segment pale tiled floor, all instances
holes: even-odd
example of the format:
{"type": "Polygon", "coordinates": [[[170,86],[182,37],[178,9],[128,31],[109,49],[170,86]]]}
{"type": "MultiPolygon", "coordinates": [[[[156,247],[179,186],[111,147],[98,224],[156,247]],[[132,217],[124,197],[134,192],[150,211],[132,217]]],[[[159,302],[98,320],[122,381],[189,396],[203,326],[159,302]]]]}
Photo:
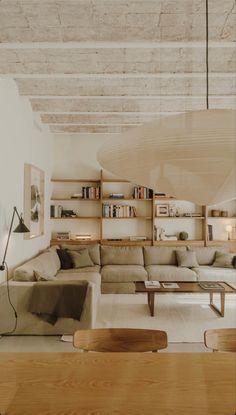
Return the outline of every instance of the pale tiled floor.
{"type": "MultiPolygon", "coordinates": [[[[74,352],[78,350],[74,349],[72,343],[61,341],[61,336],[5,336],[0,338],[0,352],[74,352]]],[[[163,350],[163,352],[208,352],[203,343],[170,343],[167,349],[163,350]]]]}

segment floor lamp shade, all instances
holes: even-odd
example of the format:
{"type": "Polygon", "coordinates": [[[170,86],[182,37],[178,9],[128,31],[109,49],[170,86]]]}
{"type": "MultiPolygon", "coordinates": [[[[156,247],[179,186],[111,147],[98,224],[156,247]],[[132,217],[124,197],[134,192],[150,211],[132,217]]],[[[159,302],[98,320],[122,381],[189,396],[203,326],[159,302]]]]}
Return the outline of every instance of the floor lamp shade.
{"type": "Polygon", "coordinates": [[[232,110],[201,110],[162,118],[162,119],[131,130],[114,138],[110,138],[98,151],[97,158],[103,168],[122,178],[129,180],[134,183],[148,187],[160,192],[164,192],[182,200],[188,200],[200,205],[211,205],[235,198],[236,192],[236,172],[235,168],[236,154],[236,113],[232,110]]]}
{"type": "Polygon", "coordinates": [[[11,234],[15,216],[15,214],[18,218],[19,222],[17,226],[14,230],[13,232],[16,233],[25,233],[30,232],[29,230],[24,223],[22,216],[20,216],[18,212],[16,207],[14,207],[13,210],[10,226],[6,245],[2,262],[0,266],[0,271],[1,271],[5,270],[6,258],[9,242],[11,234]]]}

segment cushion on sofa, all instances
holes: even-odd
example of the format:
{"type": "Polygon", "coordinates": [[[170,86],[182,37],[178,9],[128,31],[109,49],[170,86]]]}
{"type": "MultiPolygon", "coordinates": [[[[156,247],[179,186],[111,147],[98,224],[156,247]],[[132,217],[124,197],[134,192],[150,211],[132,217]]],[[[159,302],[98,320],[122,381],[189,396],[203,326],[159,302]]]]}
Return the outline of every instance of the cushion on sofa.
{"type": "Polygon", "coordinates": [[[236,270],[232,268],[220,268],[209,266],[201,266],[197,268],[192,269],[196,272],[197,276],[198,281],[216,281],[231,282],[236,283],[236,270]]]}
{"type": "Polygon", "coordinates": [[[186,247],[171,247],[151,246],[147,246],[149,247],[144,247],[144,258],[145,266],[152,265],[177,265],[176,253],[175,250],[178,249],[184,251],[186,251],[186,247]]]}
{"type": "Polygon", "coordinates": [[[195,251],[190,250],[184,251],[177,249],[176,252],[177,262],[179,267],[185,267],[189,268],[198,267],[198,263],[196,258],[196,254],[195,251]]]}
{"type": "Polygon", "coordinates": [[[144,264],[142,247],[130,246],[101,246],[101,261],[102,265],[139,265],[143,266],[144,264]]]}
{"type": "Polygon", "coordinates": [[[188,249],[193,250],[196,252],[197,261],[199,265],[212,265],[214,261],[216,251],[222,252],[228,252],[230,248],[226,247],[197,247],[191,248],[193,247],[188,247],[188,249]]]}
{"type": "Polygon", "coordinates": [[[93,266],[94,264],[89,254],[88,249],[82,249],[78,251],[68,250],[68,252],[72,259],[73,264],[73,268],[81,268],[93,266]]]}
{"type": "Polygon", "coordinates": [[[197,275],[192,269],[181,267],[170,265],[150,265],[146,267],[149,276],[149,280],[166,281],[196,281],[197,279],[197,275]]]}
{"type": "Polygon", "coordinates": [[[65,249],[57,249],[57,253],[60,261],[61,266],[61,270],[62,269],[64,270],[73,268],[73,263],[71,255],[67,252],[69,251],[65,249]]]}
{"type": "Polygon", "coordinates": [[[148,279],[148,277],[147,272],[143,266],[137,265],[105,265],[102,269],[101,273],[102,281],[103,282],[125,282],[144,281],[148,279]]]}
{"type": "Polygon", "coordinates": [[[52,256],[53,261],[54,260],[56,268],[57,268],[57,272],[60,269],[61,265],[60,260],[57,253],[57,249],[59,249],[59,246],[55,246],[57,245],[53,246],[47,249],[45,252],[50,252],[52,256]]]}
{"type": "Polygon", "coordinates": [[[88,249],[89,254],[91,258],[91,259],[95,265],[99,265],[101,264],[100,259],[100,245],[98,244],[88,244],[78,245],[62,244],[61,247],[62,249],[66,249],[76,251],[78,251],[82,249],[88,249]]]}
{"type": "MultiPolygon", "coordinates": [[[[52,250],[49,250],[28,261],[24,264],[16,268],[14,272],[13,279],[16,281],[35,281],[34,271],[37,271],[50,277],[54,277],[58,271],[57,263],[55,260],[56,251],[52,252],[52,250]]],[[[59,259],[58,257],[58,262],[60,262],[59,259]]]]}
{"type": "Polygon", "coordinates": [[[228,253],[224,253],[217,251],[216,250],[215,259],[212,265],[214,267],[229,268],[233,268],[233,259],[235,255],[236,254],[228,253]]]}

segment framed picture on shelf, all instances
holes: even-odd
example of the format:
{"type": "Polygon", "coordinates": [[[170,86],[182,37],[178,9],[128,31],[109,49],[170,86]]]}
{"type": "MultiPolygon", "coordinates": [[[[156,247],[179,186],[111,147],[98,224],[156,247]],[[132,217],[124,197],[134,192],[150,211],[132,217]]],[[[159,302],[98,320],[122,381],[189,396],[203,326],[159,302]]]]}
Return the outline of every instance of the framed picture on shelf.
{"type": "Polygon", "coordinates": [[[40,169],[30,164],[25,164],[24,171],[24,220],[27,227],[29,228],[30,232],[25,234],[25,239],[31,239],[40,236],[44,234],[44,172],[40,169]]]}
{"type": "Polygon", "coordinates": [[[57,232],[56,235],[56,239],[59,240],[70,240],[70,232],[57,232]]]}
{"type": "Polygon", "coordinates": [[[169,205],[167,204],[157,204],[156,207],[156,216],[163,217],[161,216],[165,217],[169,216],[169,205]]]}

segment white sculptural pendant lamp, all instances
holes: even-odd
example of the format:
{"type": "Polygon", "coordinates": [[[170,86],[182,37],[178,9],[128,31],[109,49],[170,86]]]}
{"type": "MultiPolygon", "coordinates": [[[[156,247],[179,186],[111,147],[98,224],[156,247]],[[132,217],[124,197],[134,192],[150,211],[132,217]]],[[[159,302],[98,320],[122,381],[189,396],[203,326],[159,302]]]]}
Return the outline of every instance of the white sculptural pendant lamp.
{"type": "Polygon", "coordinates": [[[236,172],[235,168],[236,158],[236,113],[232,110],[201,110],[163,118],[159,120],[128,131],[128,132],[111,139],[102,146],[98,152],[98,160],[103,168],[121,177],[136,183],[173,196],[179,199],[191,201],[200,205],[211,205],[235,198],[236,182],[236,172]]]}

